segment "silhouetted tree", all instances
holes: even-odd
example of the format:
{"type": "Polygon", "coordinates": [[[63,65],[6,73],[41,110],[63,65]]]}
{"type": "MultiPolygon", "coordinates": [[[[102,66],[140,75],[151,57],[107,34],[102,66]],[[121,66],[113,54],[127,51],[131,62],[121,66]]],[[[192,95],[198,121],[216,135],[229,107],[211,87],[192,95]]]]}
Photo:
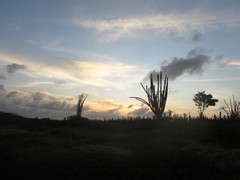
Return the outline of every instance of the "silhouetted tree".
{"type": "Polygon", "coordinates": [[[77,117],[80,118],[81,118],[82,110],[83,109],[83,105],[88,95],[83,94],[79,95],[79,97],[77,107],[77,117]]]}
{"type": "Polygon", "coordinates": [[[205,94],[205,91],[204,91],[199,92],[198,90],[198,93],[194,95],[193,102],[194,100],[195,104],[198,108],[199,117],[202,118],[203,116],[204,111],[210,106],[215,106],[218,101],[218,99],[213,99],[213,96],[210,94],[205,94]]]}
{"type": "Polygon", "coordinates": [[[160,71],[158,75],[157,73],[157,87],[155,87],[153,78],[153,74],[150,75],[150,87],[146,86],[145,88],[142,83],[140,83],[143,89],[147,95],[148,101],[145,100],[139,97],[131,97],[129,98],[134,98],[139,101],[145,104],[149,107],[156,117],[158,119],[160,119],[162,117],[165,107],[167,99],[168,91],[168,78],[166,74],[163,82],[162,72],[160,71]]]}
{"type": "Polygon", "coordinates": [[[240,117],[240,102],[237,102],[235,99],[234,95],[233,94],[233,98],[232,101],[230,97],[229,105],[225,100],[224,98],[224,101],[227,107],[222,107],[222,108],[227,115],[228,118],[232,119],[236,119],[240,117]]]}

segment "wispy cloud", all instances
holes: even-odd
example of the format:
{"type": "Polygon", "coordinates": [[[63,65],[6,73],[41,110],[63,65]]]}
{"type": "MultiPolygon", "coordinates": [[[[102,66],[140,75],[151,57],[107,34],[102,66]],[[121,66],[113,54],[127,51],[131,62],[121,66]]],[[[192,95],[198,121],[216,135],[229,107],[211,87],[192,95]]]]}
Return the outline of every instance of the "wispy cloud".
{"type": "Polygon", "coordinates": [[[77,70],[72,73],[76,73],[73,75],[77,77],[80,79],[84,82],[88,84],[100,86],[106,86],[111,87],[122,88],[126,87],[130,85],[129,83],[134,81],[140,78],[141,74],[139,72],[144,70],[136,66],[122,63],[118,62],[102,62],[104,61],[99,62],[79,61],[74,61],[74,62],[76,69],[77,70]]]}
{"type": "Polygon", "coordinates": [[[44,41],[28,39],[29,40],[26,40],[24,41],[30,44],[35,45],[41,48],[54,51],[63,52],[72,52],[71,50],[59,47],[59,44],[64,40],[52,40],[44,41]]]}
{"type": "Polygon", "coordinates": [[[240,14],[229,11],[217,12],[210,12],[194,11],[192,12],[186,12],[166,14],[159,14],[148,16],[139,16],[127,18],[107,20],[96,20],[88,19],[90,20],[75,19],[71,20],[72,24],[76,25],[76,26],[88,28],[96,30],[97,33],[103,36],[104,40],[108,42],[115,41],[123,38],[130,37],[138,36],[140,31],[148,30],[152,30],[159,33],[172,32],[176,32],[182,34],[194,32],[198,32],[192,39],[197,41],[200,37],[202,31],[209,30],[225,27],[230,28],[239,27],[240,21],[240,14]]]}
{"type": "Polygon", "coordinates": [[[64,39],[52,40],[45,40],[33,39],[29,39],[24,41],[27,43],[33,45],[51,52],[59,52],[68,53],[75,56],[82,57],[86,59],[97,60],[102,59],[111,61],[116,60],[114,61],[118,60],[114,57],[107,54],[105,54],[93,51],[86,50],[82,50],[78,48],[68,48],[63,46],[65,42],[64,39]]]}
{"type": "Polygon", "coordinates": [[[147,70],[138,66],[134,65],[127,64],[116,61],[93,61],[75,60],[71,59],[64,61],[59,60],[59,63],[45,62],[39,59],[30,59],[22,57],[21,58],[10,55],[0,54],[0,60],[8,64],[10,63],[21,64],[27,64],[28,68],[23,73],[26,75],[36,79],[48,79],[45,81],[40,81],[38,80],[28,84],[29,86],[33,86],[39,84],[46,84],[50,83],[49,80],[57,80],[61,79],[61,82],[68,82],[74,84],[83,84],[95,86],[104,86],[107,88],[113,88],[124,89],[131,86],[132,83],[139,82],[142,76],[147,70]]]}
{"type": "Polygon", "coordinates": [[[229,77],[225,78],[215,78],[201,79],[186,79],[181,81],[186,82],[197,83],[201,82],[205,83],[206,82],[216,82],[231,81],[240,81],[240,77],[229,77]]]}
{"type": "Polygon", "coordinates": [[[235,66],[240,68],[240,60],[234,60],[232,61],[231,61],[227,64],[235,66]]]}
{"type": "Polygon", "coordinates": [[[42,85],[47,85],[54,84],[54,82],[46,81],[33,81],[35,82],[24,83],[26,84],[22,84],[19,86],[26,87],[36,87],[42,85]]]}

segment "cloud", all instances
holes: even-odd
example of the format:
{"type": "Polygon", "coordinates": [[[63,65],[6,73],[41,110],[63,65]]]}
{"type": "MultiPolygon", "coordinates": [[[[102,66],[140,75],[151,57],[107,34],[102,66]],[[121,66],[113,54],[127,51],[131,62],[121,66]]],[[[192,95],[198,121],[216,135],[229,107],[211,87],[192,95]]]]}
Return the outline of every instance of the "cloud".
{"type": "Polygon", "coordinates": [[[6,66],[6,68],[7,72],[11,74],[16,72],[17,71],[21,71],[26,69],[28,68],[24,65],[13,63],[14,64],[10,64],[6,66]]]}
{"type": "Polygon", "coordinates": [[[73,76],[77,78],[82,82],[90,85],[101,86],[106,86],[106,87],[123,89],[130,86],[130,85],[141,77],[141,71],[145,71],[139,67],[132,65],[126,64],[119,62],[106,62],[100,61],[96,62],[82,61],[74,61],[74,65],[75,69],[71,72],[73,76]],[[131,76],[131,78],[128,77],[131,76]]]}
{"type": "Polygon", "coordinates": [[[238,67],[239,69],[240,67],[240,60],[235,60],[231,61],[227,64],[238,67]]]}
{"type": "Polygon", "coordinates": [[[85,107],[83,109],[83,115],[84,117],[88,117],[90,119],[95,119],[102,120],[106,119],[108,120],[113,118],[114,119],[121,117],[121,113],[120,113],[118,108],[116,109],[107,110],[101,111],[93,110],[85,110],[85,108],[87,109],[87,107],[85,107]]]}
{"type": "Polygon", "coordinates": [[[33,81],[28,83],[22,84],[20,85],[23,87],[35,87],[43,85],[48,85],[55,84],[53,82],[49,81],[33,81]]]}
{"type": "Polygon", "coordinates": [[[101,35],[104,40],[108,42],[116,41],[123,38],[135,37],[139,35],[140,32],[145,31],[153,31],[159,33],[166,33],[172,32],[183,35],[198,31],[192,38],[192,40],[199,40],[201,36],[201,32],[208,30],[212,30],[224,27],[229,28],[239,27],[240,21],[239,13],[235,13],[230,11],[215,12],[193,11],[191,12],[185,12],[164,14],[160,14],[144,16],[138,16],[127,18],[123,18],[107,20],[96,20],[88,19],[90,20],[75,19],[71,20],[71,23],[77,26],[92,29],[96,31],[98,35],[101,35]]]}
{"type": "Polygon", "coordinates": [[[62,80],[54,80],[54,83],[59,85],[64,84],[66,83],[62,80]]]}
{"type": "Polygon", "coordinates": [[[22,73],[36,80],[36,82],[32,82],[27,84],[29,86],[35,86],[43,84],[55,84],[51,81],[50,83],[49,78],[59,84],[64,82],[69,85],[74,86],[78,86],[83,84],[87,85],[96,86],[100,86],[110,88],[125,89],[141,79],[142,74],[143,74],[147,71],[146,68],[141,67],[117,61],[104,60],[98,61],[90,61],[78,59],[59,59],[58,64],[54,64],[52,59],[49,59],[48,61],[40,59],[29,59],[26,57],[17,58],[13,55],[0,54],[0,61],[3,61],[4,63],[21,64],[28,64],[28,68],[22,73]],[[48,80],[46,81],[37,81],[43,78],[48,80]]]}
{"type": "MultiPolygon", "coordinates": [[[[165,60],[161,65],[160,69],[163,73],[163,74],[168,76],[170,80],[174,80],[184,74],[188,74],[192,75],[197,74],[201,74],[207,69],[206,65],[211,65],[211,69],[220,70],[218,69],[223,68],[227,65],[232,65],[236,67],[239,67],[240,65],[239,61],[235,60],[236,61],[231,61],[226,59],[221,55],[217,55],[216,57],[212,57],[204,53],[206,51],[200,48],[194,48],[187,53],[186,57],[180,57],[182,58],[175,57],[170,60],[165,60]]],[[[153,74],[153,80],[156,81],[156,77],[159,72],[158,70],[152,70],[144,77],[143,81],[148,81],[150,76],[148,75],[153,74]]]]}
{"type": "Polygon", "coordinates": [[[51,110],[56,111],[60,111],[71,112],[75,111],[75,104],[72,102],[73,98],[71,98],[64,96],[55,96],[51,94],[44,92],[35,92],[30,94],[32,95],[30,96],[29,97],[31,103],[29,104],[31,108],[32,107],[38,108],[51,110]]]}
{"type": "Polygon", "coordinates": [[[128,114],[129,110],[128,105],[124,105],[120,103],[117,103],[112,100],[97,100],[99,101],[92,100],[88,100],[84,105],[83,112],[83,116],[92,119],[110,119],[114,118],[114,119],[128,116],[128,114]]]}
{"type": "Polygon", "coordinates": [[[103,59],[111,61],[116,60],[116,58],[108,54],[105,54],[97,52],[90,51],[84,50],[80,50],[79,48],[75,48],[71,47],[71,48],[62,47],[61,44],[63,44],[62,40],[48,40],[50,41],[42,40],[26,40],[25,42],[30,44],[47,50],[51,52],[61,52],[68,53],[70,54],[78,57],[79,56],[84,57],[82,58],[87,59],[96,60],[103,59]]]}
{"type": "Polygon", "coordinates": [[[7,99],[16,97],[19,93],[17,91],[13,91],[9,93],[5,96],[7,99]]]}
{"type": "Polygon", "coordinates": [[[5,91],[5,89],[4,85],[0,84],[0,91],[5,91]]]}
{"type": "Polygon", "coordinates": [[[194,32],[192,35],[191,39],[193,42],[200,41],[202,36],[202,33],[198,32],[194,32]]]}
{"type": "Polygon", "coordinates": [[[0,107],[0,111],[10,112],[17,113],[17,114],[29,117],[35,117],[37,116],[43,118],[49,117],[52,118],[62,119],[67,116],[72,115],[75,113],[76,108],[75,99],[71,97],[63,96],[57,96],[49,93],[43,92],[35,92],[16,90],[10,91],[10,92],[5,90],[4,86],[0,86],[0,99],[1,102],[0,107]],[[2,91],[2,87],[4,91],[2,91]]]}
{"type": "MultiPolygon", "coordinates": [[[[206,64],[210,63],[211,57],[207,55],[204,54],[204,50],[200,48],[196,48],[190,51],[189,51],[185,58],[179,58],[175,57],[171,59],[173,60],[167,61],[167,60],[162,63],[161,67],[161,71],[168,76],[169,79],[174,80],[185,73],[190,74],[200,74],[204,71],[203,69],[206,64]]],[[[154,81],[156,81],[157,73],[158,75],[159,71],[154,70],[150,72],[149,72],[147,76],[144,79],[144,81],[148,80],[150,74],[153,74],[154,81]]]]}
{"type": "Polygon", "coordinates": [[[58,99],[52,95],[51,95],[48,93],[38,92],[34,92],[36,93],[32,93],[31,98],[35,101],[41,101],[45,99],[50,101],[54,101],[58,99]]]}
{"type": "Polygon", "coordinates": [[[133,106],[132,104],[127,107],[130,109],[134,106],[134,104],[133,106]]]}
{"type": "MultiPolygon", "coordinates": [[[[195,48],[189,52],[185,58],[174,58],[169,62],[170,61],[166,61],[162,64],[161,69],[165,75],[166,74],[167,74],[169,78],[173,80],[185,73],[192,74],[198,74],[203,72],[203,69],[204,65],[210,62],[210,56],[203,54],[203,50],[198,48],[195,48]]],[[[155,73],[155,71],[151,72],[154,73],[155,73]]]]}
{"type": "Polygon", "coordinates": [[[139,107],[141,108],[136,109],[133,111],[129,112],[129,115],[132,116],[140,116],[153,117],[154,114],[150,111],[148,107],[144,106],[139,107]]]}
{"type": "Polygon", "coordinates": [[[240,77],[229,77],[225,78],[215,78],[201,79],[186,79],[182,81],[184,82],[199,83],[204,82],[202,83],[209,82],[218,82],[229,81],[227,82],[232,81],[240,81],[240,77]]]}
{"type": "Polygon", "coordinates": [[[2,80],[6,79],[6,78],[4,74],[0,74],[0,80],[2,80]]]}
{"type": "MultiPolygon", "coordinates": [[[[77,105],[77,98],[66,96],[59,96],[45,92],[36,92],[17,90],[13,90],[9,91],[4,89],[6,88],[2,85],[0,85],[0,111],[16,113],[20,115],[33,118],[34,117],[44,118],[61,119],[65,117],[71,116],[76,114],[77,105]]],[[[128,109],[125,105],[117,103],[112,100],[89,100],[87,99],[84,104],[83,108],[83,112],[82,116],[91,119],[110,119],[114,118],[114,119],[128,115],[128,109]]]]}
{"type": "Polygon", "coordinates": [[[223,55],[219,55],[215,57],[215,59],[217,63],[219,68],[223,68],[224,67],[228,64],[230,64],[230,61],[225,58],[224,57],[223,55]]]}

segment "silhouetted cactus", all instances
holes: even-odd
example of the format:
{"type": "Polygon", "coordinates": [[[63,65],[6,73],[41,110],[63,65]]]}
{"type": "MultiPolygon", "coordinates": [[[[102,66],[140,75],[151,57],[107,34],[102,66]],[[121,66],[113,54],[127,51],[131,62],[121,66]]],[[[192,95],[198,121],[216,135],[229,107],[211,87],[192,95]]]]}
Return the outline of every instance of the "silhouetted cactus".
{"type": "Polygon", "coordinates": [[[142,83],[140,83],[143,89],[147,95],[148,101],[148,102],[145,100],[139,97],[131,97],[129,98],[133,98],[145,104],[149,107],[156,117],[158,119],[160,119],[162,116],[165,109],[167,99],[168,91],[168,78],[166,74],[163,82],[162,71],[160,71],[158,75],[157,73],[157,90],[154,84],[153,75],[152,73],[150,76],[150,87],[146,86],[145,88],[142,83]]]}
{"type": "Polygon", "coordinates": [[[228,118],[232,119],[236,119],[240,117],[240,102],[237,102],[235,99],[234,94],[233,97],[232,101],[230,97],[230,103],[228,104],[225,100],[224,98],[225,105],[226,103],[227,109],[226,107],[222,107],[222,108],[227,115],[228,118]]]}
{"type": "Polygon", "coordinates": [[[79,97],[77,107],[77,117],[80,118],[81,118],[82,110],[83,109],[83,105],[88,95],[83,94],[79,95],[79,97]]]}

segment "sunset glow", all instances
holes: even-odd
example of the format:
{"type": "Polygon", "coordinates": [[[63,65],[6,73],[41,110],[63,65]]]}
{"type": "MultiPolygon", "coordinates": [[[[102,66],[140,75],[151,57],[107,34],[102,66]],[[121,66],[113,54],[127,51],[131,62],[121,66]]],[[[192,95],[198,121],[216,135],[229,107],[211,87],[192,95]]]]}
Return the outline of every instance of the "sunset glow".
{"type": "Polygon", "coordinates": [[[174,114],[197,116],[197,108],[192,100],[194,95],[199,91],[204,91],[220,101],[215,106],[208,108],[205,114],[210,117],[219,113],[220,109],[224,104],[224,99],[228,100],[234,94],[236,100],[240,101],[240,50],[240,1],[236,0],[202,1],[184,1],[180,3],[176,0],[160,0],[146,1],[142,0],[124,1],[99,0],[79,1],[46,1],[2,1],[0,8],[0,96],[0,111],[10,112],[29,117],[47,117],[59,119],[76,114],[76,107],[78,96],[83,93],[89,94],[83,109],[83,116],[92,119],[107,119],[134,116],[153,116],[147,107],[135,100],[128,97],[133,96],[138,96],[146,99],[146,95],[139,83],[149,86],[148,75],[152,72],[161,70],[169,76],[169,90],[166,111],[171,110],[174,114]]]}

